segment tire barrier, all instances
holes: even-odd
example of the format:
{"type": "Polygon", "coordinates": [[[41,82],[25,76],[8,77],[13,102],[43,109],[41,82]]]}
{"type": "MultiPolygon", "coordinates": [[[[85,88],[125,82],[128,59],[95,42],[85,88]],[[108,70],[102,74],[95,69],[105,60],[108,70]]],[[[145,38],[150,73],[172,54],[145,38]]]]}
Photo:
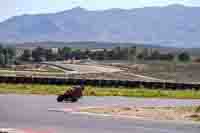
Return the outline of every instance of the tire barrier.
{"type": "Polygon", "coordinates": [[[9,83],[34,84],[43,84],[62,85],[77,85],[81,84],[88,85],[103,87],[116,87],[116,88],[120,87],[139,88],[159,89],[177,89],[182,90],[189,89],[200,90],[200,84],[186,83],[182,83],[164,82],[153,82],[139,81],[135,81],[117,80],[110,80],[84,79],[75,79],[57,78],[50,78],[44,77],[46,78],[38,77],[23,77],[5,76],[0,76],[0,83],[9,83]]]}

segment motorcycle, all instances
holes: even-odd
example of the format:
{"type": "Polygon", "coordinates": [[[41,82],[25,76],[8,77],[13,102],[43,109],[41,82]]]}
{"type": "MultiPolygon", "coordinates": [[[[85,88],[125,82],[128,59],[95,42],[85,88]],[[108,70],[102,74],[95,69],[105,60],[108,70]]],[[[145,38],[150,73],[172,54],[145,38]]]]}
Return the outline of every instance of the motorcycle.
{"type": "Polygon", "coordinates": [[[72,87],[69,91],[68,89],[64,94],[58,95],[57,100],[57,102],[64,102],[62,101],[71,102],[77,102],[83,95],[84,86],[76,86],[72,87]]]}

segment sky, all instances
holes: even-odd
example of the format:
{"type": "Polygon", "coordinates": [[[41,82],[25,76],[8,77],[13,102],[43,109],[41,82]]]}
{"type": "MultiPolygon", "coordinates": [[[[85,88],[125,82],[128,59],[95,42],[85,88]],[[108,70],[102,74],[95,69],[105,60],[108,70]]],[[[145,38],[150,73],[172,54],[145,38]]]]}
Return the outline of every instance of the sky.
{"type": "Polygon", "coordinates": [[[23,15],[24,14],[33,14],[48,13],[52,13],[66,10],[79,6],[83,8],[85,8],[89,10],[102,10],[112,8],[120,8],[124,9],[139,8],[149,6],[163,6],[171,4],[183,4],[189,6],[200,6],[200,0],[0,0],[0,22],[1,22],[13,16],[23,15]]]}

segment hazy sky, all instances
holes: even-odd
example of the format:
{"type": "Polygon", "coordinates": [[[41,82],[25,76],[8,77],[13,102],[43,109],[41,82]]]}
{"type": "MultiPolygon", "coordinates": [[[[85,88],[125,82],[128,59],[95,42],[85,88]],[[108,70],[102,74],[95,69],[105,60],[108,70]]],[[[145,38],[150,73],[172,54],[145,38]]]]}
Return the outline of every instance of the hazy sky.
{"type": "Polygon", "coordinates": [[[190,6],[200,6],[200,0],[0,0],[0,21],[2,21],[12,16],[14,16],[24,14],[46,13],[55,12],[66,10],[78,6],[89,9],[90,10],[95,10],[113,8],[123,8],[127,9],[132,8],[137,8],[147,6],[161,6],[171,4],[182,4],[190,6]]]}

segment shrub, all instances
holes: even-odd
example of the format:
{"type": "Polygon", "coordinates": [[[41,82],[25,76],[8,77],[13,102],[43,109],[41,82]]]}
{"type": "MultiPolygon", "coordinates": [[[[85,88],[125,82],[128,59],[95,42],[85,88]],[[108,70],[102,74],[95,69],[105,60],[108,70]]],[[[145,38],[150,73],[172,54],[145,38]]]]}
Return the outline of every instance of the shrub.
{"type": "Polygon", "coordinates": [[[198,106],[195,111],[196,113],[200,113],[200,106],[198,106]]]}

